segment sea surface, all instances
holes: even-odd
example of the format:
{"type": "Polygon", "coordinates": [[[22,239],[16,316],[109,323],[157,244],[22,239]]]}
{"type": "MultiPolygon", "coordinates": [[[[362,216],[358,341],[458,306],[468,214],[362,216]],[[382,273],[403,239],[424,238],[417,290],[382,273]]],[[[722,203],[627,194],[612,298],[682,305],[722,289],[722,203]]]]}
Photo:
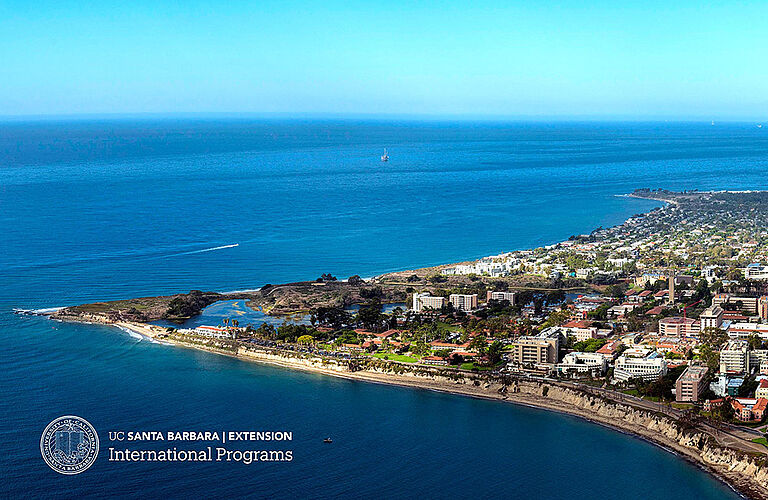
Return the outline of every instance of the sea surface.
{"type": "MultiPolygon", "coordinates": [[[[734,498],[732,491],[702,471],[650,443],[569,416],[517,406],[431,392],[348,381],[250,363],[231,358],[139,340],[113,327],[63,323],[11,313],[14,308],[33,309],[197,289],[227,291],[316,277],[329,272],[341,278],[447,263],[556,242],[656,207],[656,203],[616,196],[641,187],[676,189],[767,189],[768,131],[751,124],[645,123],[502,123],[186,118],[0,122],[0,355],[0,497],[206,496],[399,498],[460,496],[542,499],[589,497],[632,499],[734,498]],[[118,464],[107,461],[108,431],[273,430],[293,432],[293,441],[267,445],[295,452],[292,463],[237,463],[118,464]],[[53,418],[69,413],[85,417],[99,430],[103,451],[93,468],[77,476],[60,476],[45,465],[38,450],[41,431],[53,418]],[[387,164],[378,159],[386,147],[391,157],[387,164]]],[[[220,315],[215,305],[206,314],[212,321],[220,315]]]]}

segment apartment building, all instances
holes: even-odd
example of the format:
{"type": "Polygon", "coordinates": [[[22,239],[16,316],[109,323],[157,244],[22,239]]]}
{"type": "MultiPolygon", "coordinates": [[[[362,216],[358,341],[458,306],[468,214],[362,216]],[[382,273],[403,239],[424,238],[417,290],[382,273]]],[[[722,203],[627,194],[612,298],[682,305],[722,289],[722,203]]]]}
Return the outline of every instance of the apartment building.
{"type": "Polygon", "coordinates": [[[478,303],[478,294],[451,294],[449,297],[449,301],[455,309],[467,312],[477,309],[478,303]]]}
{"type": "Polygon", "coordinates": [[[420,312],[427,309],[434,310],[440,310],[445,304],[445,297],[432,296],[428,293],[417,294],[419,293],[413,295],[413,300],[412,309],[416,312],[420,312]]]}
{"type": "Polygon", "coordinates": [[[507,300],[511,305],[515,305],[516,296],[516,292],[491,291],[487,291],[486,301],[492,300],[501,301],[507,300]]]}

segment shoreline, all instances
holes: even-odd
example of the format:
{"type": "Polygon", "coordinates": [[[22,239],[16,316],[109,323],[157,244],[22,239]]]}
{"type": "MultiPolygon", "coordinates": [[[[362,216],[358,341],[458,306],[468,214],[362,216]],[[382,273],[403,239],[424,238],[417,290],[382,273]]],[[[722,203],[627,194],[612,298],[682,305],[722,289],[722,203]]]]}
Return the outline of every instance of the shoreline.
{"type": "MultiPolygon", "coordinates": [[[[705,471],[745,498],[768,498],[768,474],[762,471],[763,466],[736,460],[738,465],[727,465],[732,457],[718,458],[717,453],[721,450],[726,450],[732,454],[749,455],[745,451],[724,445],[717,445],[712,457],[708,458],[703,455],[702,446],[706,448],[708,444],[699,444],[698,451],[662,433],[652,425],[643,427],[636,422],[624,420],[615,416],[611,418],[581,407],[575,402],[558,401],[541,394],[515,392],[503,394],[495,391],[495,386],[476,385],[421,376],[415,373],[408,375],[388,373],[369,369],[354,372],[331,368],[312,365],[303,358],[287,356],[277,357],[246,355],[240,352],[241,348],[236,352],[172,339],[157,340],[156,336],[165,332],[162,328],[146,323],[135,323],[131,321],[111,321],[106,318],[93,322],[117,327],[123,330],[132,331],[153,343],[191,348],[263,364],[342,378],[347,380],[434,391],[449,394],[510,403],[570,415],[646,441],[681,458],[705,471]],[[755,476],[760,475],[759,480],[750,480],[749,473],[755,476]]],[[[665,198],[652,192],[644,193],[633,192],[617,196],[655,201],[662,206],[677,205],[677,200],[665,198]]],[[[646,408],[611,399],[607,400],[631,413],[642,413],[653,418],[677,422],[674,417],[658,416],[646,408]]],[[[539,382],[531,381],[526,383],[549,387],[559,387],[555,381],[539,382]]],[[[698,426],[697,431],[710,437],[716,441],[713,434],[698,426]]],[[[442,264],[422,269],[437,269],[456,264],[442,264]]],[[[375,280],[393,273],[386,273],[366,279],[375,280]]],[[[84,317],[80,317],[83,323],[90,322],[84,317]]],[[[766,455],[766,450],[761,450],[762,455],[766,455]]],[[[699,196],[707,192],[696,192],[699,196]]],[[[648,216],[652,211],[643,213],[648,216]]]]}
{"type": "MultiPolygon", "coordinates": [[[[567,402],[534,394],[529,391],[500,394],[496,384],[477,385],[433,377],[394,374],[367,370],[352,372],[336,368],[317,366],[307,359],[285,356],[261,355],[257,353],[243,354],[242,348],[235,352],[230,352],[219,349],[172,339],[159,341],[146,334],[149,329],[138,324],[123,324],[116,327],[135,331],[155,343],[204,351],[249,362],[339,378],[352,381],[431,391],[458,396],[512,404],[572,416],[644,441],[673,454],[707,473],[742,497],[768,499],[768,489],[753,482],[743,474],[728,467],[707,461],[700,453],[666,436],[657,429],[645,427],[636,423],[630,423],[620,418],[612,418],[567,402]]],[[[625,411],[651,413],[647,410],[640,409],[624,402],[611,401],[610,404],[623,406],[625,411]]],[[[540,387],[560,387],[551,383],[532,380],[520,382],[540,387]]]]}

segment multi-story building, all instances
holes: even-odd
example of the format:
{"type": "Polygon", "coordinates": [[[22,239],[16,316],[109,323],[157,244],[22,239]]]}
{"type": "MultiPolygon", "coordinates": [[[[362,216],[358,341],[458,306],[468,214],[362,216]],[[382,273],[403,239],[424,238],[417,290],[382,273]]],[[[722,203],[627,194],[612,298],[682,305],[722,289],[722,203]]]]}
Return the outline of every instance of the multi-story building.
{"type": "Polygon", "coordinates": [[[713,295],[712,304],[714,306],[716,305],[725,308],[729,303],[732,307],[736,307],[748,314],[757,314],[757,309],[758,299],[755,297],[744,297],[736,296],[726,293],[713,295]]]}
{"type": "Polygon", "coordinates": [[[674,336],[686,337],[695,336],[700,333],[700,322],[691,318],[675,317],[670,317],[659,320],[659,336],[674,336]]]}
{"type": "Polygon", "coordinates": [[[564,339],[560,329],[556,327],[544,329],[540,334],[535,336],[519,337],[512,345],[511,360],[516,363],[522,365],[553,364],[557,363],[559,355],[560,346],[564,339]]]}
{"type": "Polygon", "coordinates": [[[614,378],[619,381],[626,381],[633,378],[639,378],[648,381],[654,381],[667,374],[667,365],[665,359],[655,352],[653,352],[644,357],[635,356],[625,353],[616,360],[614,371],[614,378]]]}
{"type": "Polygon", "coordinates": [[[574,337],[576,341],[582,341],[595,338],[597,337],[598,327],[592,326],[592,322],[587,320],[582,320],[578,321],[571,321],[563,325],[562,327],[566,335],[574,337]]]}
{"type": "Polygon", "coordinates": [[[445,305],[445,297],[432,296],[428,293],[419,294],[417,293],[413,295],[413,305],[412,309],[416,312],[420,312],[426,309],[439,310],[445,305]]]}
{"type": "Polygon", "coordinates": [[[768,321],[768,296],[763,296],[758,299],[758,307],[757,305],[758,310],[757,312],[759,317],[761,321],[768,321]]]}
{"type": "Polygon", "coordinates": [[[719,328],[723,323],[723,317],[724,311],[720,305],[713,305],[702,312],[699,317],[701,331],[707,328],[719,328]]]}
{"type": "Polygon", "coordinates": [[[707,384],[704,383],[708,369],[706,366],[689,366],[676,381],[676,401],[681,402],[697,402],[702,393],[706,390],[707,384]]]}
{"type": "Polygon", "coordinates": [[[759,384],[756,390],[755,397],[759,399],[760,398],[764,398],[768,399],[768,379],[762,379],[759,384]]]}
{"type": "Polygon", "coordinates": [[[720,373],[732,373],[737,374],[746,373],[749,369],[749,365],[748,342],[744,340],[729,340],[722,348],[720,354],[720,373]]]}
{"type": "Polygon", "coordinates": [[[455,309],[467,312],[477,309],[478,303],[478,294],[451,294],[449,297],[449,301],[455,309]]]}
{"type": "Polygon", "coordinates": [[[500,301],[507,300],[511,305],[515,305],[516,296],[516,292],[491,291],[487,291],[487,295],[486,299],[487,301],[494,300],[500,301]]]}
{"type": "Polygon", "coordinates": [[[745,278],[755,280],[768,280],[768,265],[763,265],[758,263],[749,264],[745,269],[744,274],[745,278]]]}
{"type": "Polygon", "coordinates": [[[594,376],[601,376],[607,372],[608,364],[605,356],[597,353],[576,352],[572,352],[565,355],[560,363],[556,365],[557,372],[563,375],[569,375],[576,376],[586,374],[590,374],[594,376]]]}
{"type": "Polygon", "coordinates": [[[768,325],[758,323],[736,322],[731,322],[726,330],[730,338],[742,338],[746,339],[754,334],[763,339],[768,339],[768,325]]]}

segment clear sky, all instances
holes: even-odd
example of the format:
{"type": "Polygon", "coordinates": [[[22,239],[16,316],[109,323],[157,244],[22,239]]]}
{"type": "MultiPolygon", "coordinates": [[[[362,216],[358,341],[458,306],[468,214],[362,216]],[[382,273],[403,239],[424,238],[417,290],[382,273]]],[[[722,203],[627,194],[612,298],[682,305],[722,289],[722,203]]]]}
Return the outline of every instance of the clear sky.
{"type": "Polygon", "coordinates": [[[624,2],[620,0],[465,2],[293,0],[266,1],[210,0],[55,1],[0,0],[0,115],[114,113],[221,112],[411,114],[529,117],[560,117],[768,119],[768,1],[699,2],[682,0],[624,2]]]}

